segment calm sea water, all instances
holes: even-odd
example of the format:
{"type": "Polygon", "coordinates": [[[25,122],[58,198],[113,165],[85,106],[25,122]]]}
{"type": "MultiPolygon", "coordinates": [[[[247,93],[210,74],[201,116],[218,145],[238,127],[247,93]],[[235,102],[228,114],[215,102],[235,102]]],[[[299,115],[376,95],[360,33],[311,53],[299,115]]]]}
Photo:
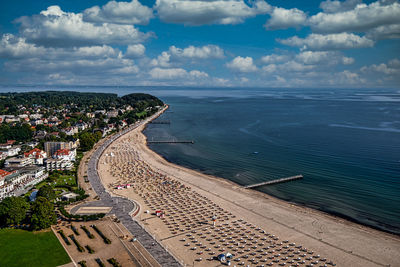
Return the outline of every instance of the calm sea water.
{"type": "MultiPolygon", "coordinates": [[[[121,87],[116,89],[108,87],[81,87],[45,88],[41,87],[36,89],[56,89],[101,92],[117,92],[121,95],[132,92],[146,92],[156,95],[171,106],[170,111],[161,116],[160,120],[171,120],[171,125],[149,125],[145,132],[150,140],[169,139],[195,139],[195,145],[179,144],[164,144],[152,145],[151,148],[170,161],[205,173],[222,177],[243,185],[299,174],[305,175],[303,180],[270,186],[261,187],[256,189],[282,199],[317,209],[383,230],[399,234],[400,230],[400,91],[388,89],[215,89],[121,87]]],[[[27,91],[26,87],[18,90],[27,91]]]]}

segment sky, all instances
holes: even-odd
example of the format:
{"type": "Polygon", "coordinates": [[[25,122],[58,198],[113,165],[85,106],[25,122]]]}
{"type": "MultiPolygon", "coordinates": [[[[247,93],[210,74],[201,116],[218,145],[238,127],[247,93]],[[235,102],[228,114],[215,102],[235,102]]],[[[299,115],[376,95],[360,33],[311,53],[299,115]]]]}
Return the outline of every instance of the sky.
{"type": "Polygon", "coordinates": [[[329,0],[323,1],[285,0],[139,0],[126,1],[80,0],[40,0],[16,0],[0,2],[0,85],[99,85],[229,87],[273,87],[400,88],[400,2],[396,0],[365,1],[357,0],[329,0]]]}

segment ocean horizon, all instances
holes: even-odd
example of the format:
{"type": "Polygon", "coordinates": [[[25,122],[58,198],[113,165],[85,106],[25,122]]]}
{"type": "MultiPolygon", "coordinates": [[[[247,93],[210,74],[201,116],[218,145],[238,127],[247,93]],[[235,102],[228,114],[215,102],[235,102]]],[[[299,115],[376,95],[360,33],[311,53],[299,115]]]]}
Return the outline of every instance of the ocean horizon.
{"type": "Polygon", "coordinates": [[[307,88],[303,89],[279,88],[222,88],[217,90],[208,88],[160,87],[56,86],[2,86],[0,91],[71,90],[85,92],[104,92],[122,95],[134,92],[151,93],[170,105],[170,109],[160,117],[160,120],[169,120],[171,125],[150,124],[143,133],[151,140],[163,139],[194,140],[196,144],[158,144],[149,147],[171,162],[244,185],[300,174],[305,175],[302,180],[258,188],[257,190],[281,199],[312,208],[378,229],[400,235],[400,104],[400,91],[396,89],[307,88]]]}

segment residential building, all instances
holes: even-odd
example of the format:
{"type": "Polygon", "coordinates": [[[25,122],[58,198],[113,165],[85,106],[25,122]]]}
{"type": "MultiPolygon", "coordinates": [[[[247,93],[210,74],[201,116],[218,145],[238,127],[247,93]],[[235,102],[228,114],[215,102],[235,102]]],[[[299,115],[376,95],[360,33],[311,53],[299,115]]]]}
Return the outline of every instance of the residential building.
{"type": "Polygon", "coordinates": [[[79,144],[78,140],[74,142],[70,141],[72,142],[45,142],[44,145],[44,149],[47,154],[48,157],[52,157],[57,150],[62,149],[67,149],[71,150],[77,148],[79,144]]]}
{"type": "Polygon", "coordinates": [[[118,115],[118,110],[112,110],[108,111],[106,115],[107,115],[108,118],[117,117],[118,115]]]}
{"type": "Polygon", "coordinates": [[[61,159],[69,161],[75,161],[76,155],[76,149],[71,150],[67,149],[59,149],[54,153],[53,158],[57,159],[61,159]]]}
{"type": "Polygon", "coordinates": [[[13,157],[6,159],[5,163],[5,167],[22,167],[29,166],[34,164],[34,160],[33,158],[25,157],[13,157]]]}
{"type": "Polygon", "coordinates": [[[45,163],[47,172],[48,171],[61,170],[71,170],[73,167],[73,163],[70,161],[62,159],[49,159],[51,158],[47,159],[45,163]]]}
{"type": "Polygon", "coordinates": [[[34,160],[34,164],[39,165],[43,165],[44,163],[44,159],[48,158],[47,157],[47,153],[44,151],[37,148],[35,148],[30,151],[23,154],[25,158],[30,158],[34,160]]]}

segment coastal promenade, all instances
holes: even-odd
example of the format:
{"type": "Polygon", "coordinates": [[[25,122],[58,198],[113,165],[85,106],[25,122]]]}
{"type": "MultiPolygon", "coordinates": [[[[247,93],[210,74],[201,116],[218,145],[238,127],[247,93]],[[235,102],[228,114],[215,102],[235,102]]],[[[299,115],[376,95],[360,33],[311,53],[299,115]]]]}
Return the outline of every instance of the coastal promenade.
{"type": "Polygon", "coordinates": [[[131,201],[125,198],[112,196],[103,185],[97,171],[98,161],[105,149],[117,139],[132,130],[144,124],[148,121],[158,116],[161,112],[142,122],[136,124],[114,135],[108,139],[99,147],[95,150],[88,164],[88,179],[93,189],[99,197],[102,203],[101,206],[107,206],[112,207],[111,213],[113,213],[121,222],[137,239],[157,261],[161,266],[181,266],[174,257],[169,254],[160,244],[133,219],[130,213],[135,209],[135,204],[131,201]]]}
{"type": "MultiPolygon", "coordinates": [[[[102,199],[106,199],[116,212],[129,224],[136,222],[136,227],[140,226],[173,255],[171,262],[197,266],[222,266],[214,257],[222,253],[233,253],[232,264],[242,266],[285,266],[294,266],[298,264],[306,266],[398,266],[400,246],[400,241],[398,237],[355,224],[314,210],[294,205],[259,192],[247,189],[226,180],[206,175],[168,162],[147,147],[146,137],[142,133],[146,123],[141,123],[105,144],[104,153],[93,155],[89,167],[91,172],[95,170],[100,189],[93,187],[102,199]],[[132,221],[127,214],[124,199],[108,201],[110,193],[125,197],[140,206],[140,210],[132,221]],[[116,185],[130,184],[130,188],[116,190],[116,185]],[[215,227],[212,220],[215,216],[215,227]],[[161,216],[156,216],[157,210],[161,216]]],[[[176,266],[164,261],[160,264],[166,266],[176,266]]],[[[149,238],[148,247],[151,254],[152,244],[149,238]]]]}

